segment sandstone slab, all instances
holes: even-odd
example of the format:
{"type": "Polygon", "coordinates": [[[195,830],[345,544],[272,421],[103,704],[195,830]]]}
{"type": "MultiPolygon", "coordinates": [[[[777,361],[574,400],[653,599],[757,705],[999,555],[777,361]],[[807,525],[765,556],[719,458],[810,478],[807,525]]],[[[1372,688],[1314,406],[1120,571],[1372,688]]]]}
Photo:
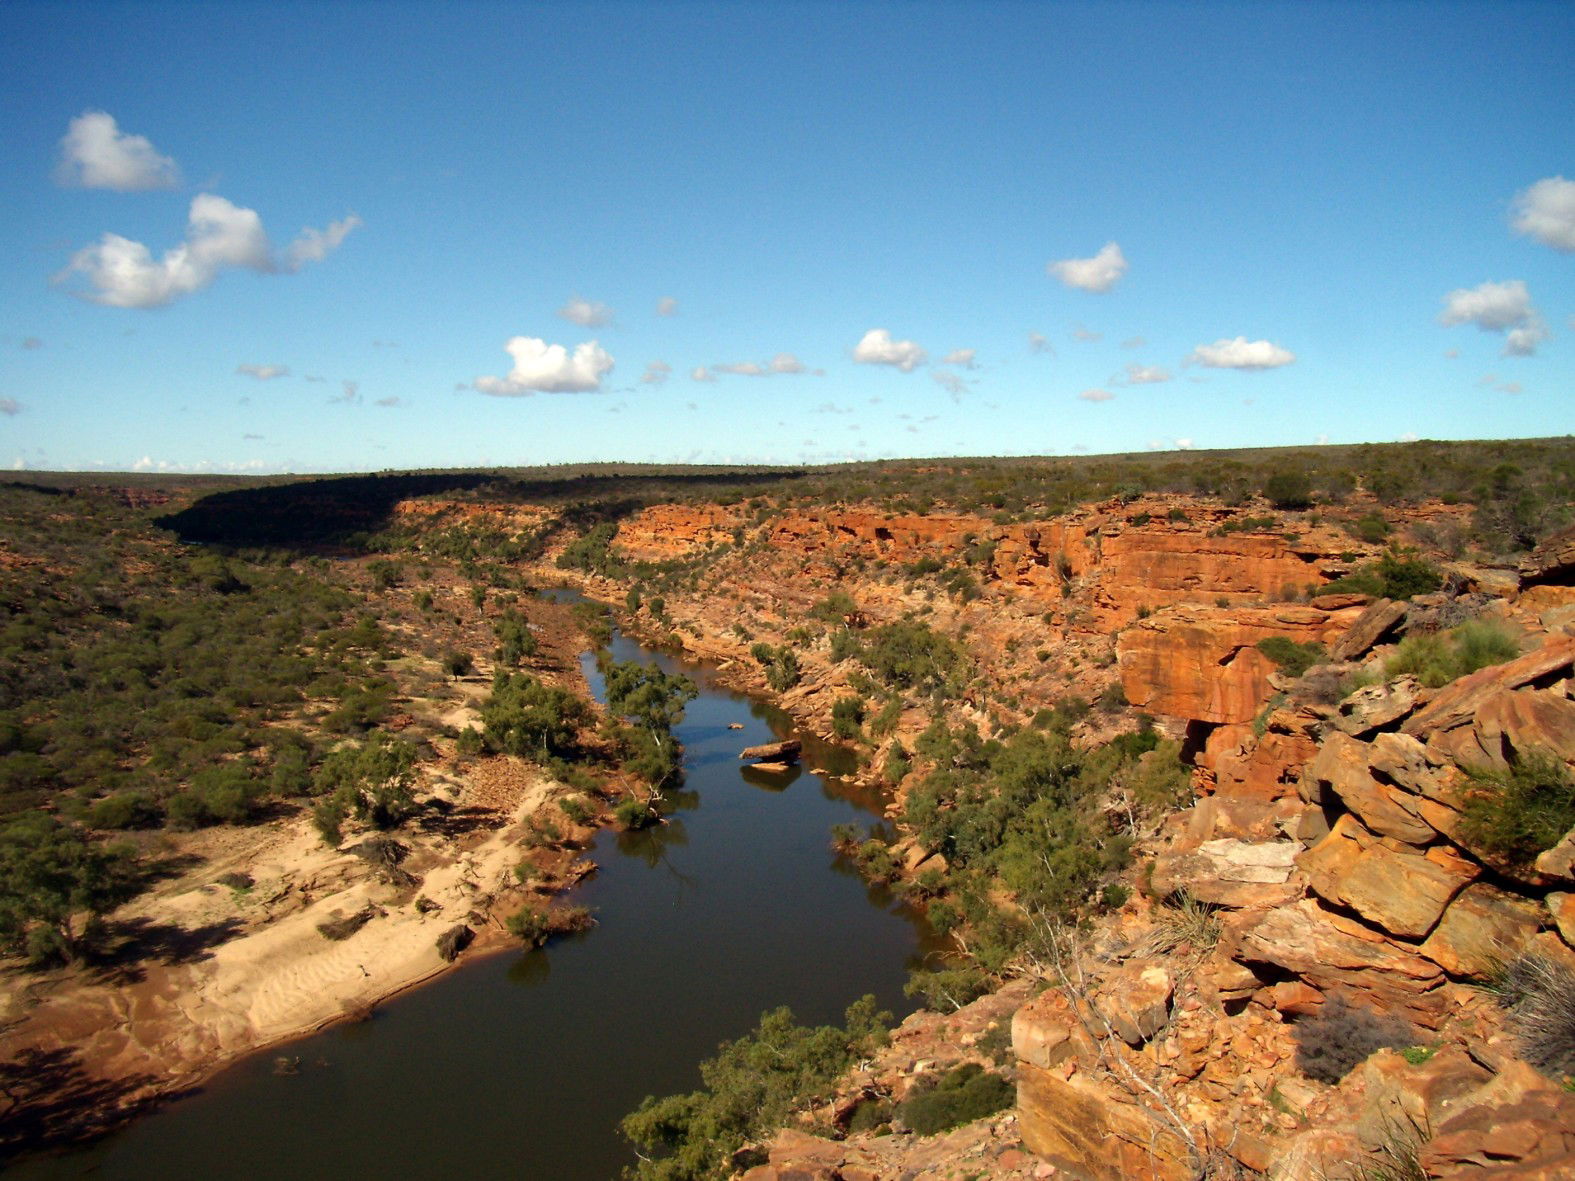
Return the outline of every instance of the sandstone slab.
{"type": "Polygon", "coordinates": [[[1272,911],[1243,935],[1236,957],[1249,965],[1268,964],[1290,972],[1321,992],[1365,996],[1367,1006],[1381,1012],[1399,1012],[1408,1019],[1431,1028],[1440,1023],[1448,1006],[1439,991],[1446,979],[1440,966],[1371,928],[1327,908],[1312,898],[1272,911]]]}
{"type": "Polygon", "coordinates": [[[1457,978],[1487,979],[1534,936],[1542,923],[1543,911],[1537,904],[1480,882],[1465,888],[1447,909],[1436,927],[1420,947],[1420,953],[1457,978]]]}
{"type": "Polygon", "coordinates": [[[1162,854],[1155,859],[1152,880],[1155,892],[1165,896],[1184,890],[1195,899],[1214,905],[1237,908],[1276,904],[1297,897],[1299,889],[1289,883],[1300,847],[1293,841],[1252,842],[1222,837],[1205,842],[1190,852],[1162,854]]]}

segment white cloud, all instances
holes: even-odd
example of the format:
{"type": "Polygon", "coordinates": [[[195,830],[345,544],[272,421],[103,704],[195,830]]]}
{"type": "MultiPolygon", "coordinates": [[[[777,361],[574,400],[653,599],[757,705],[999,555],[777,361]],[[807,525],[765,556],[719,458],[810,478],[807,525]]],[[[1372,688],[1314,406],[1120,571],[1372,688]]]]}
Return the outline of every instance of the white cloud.
{"type": "Polygon", "coordinates": [[[374,406],[385,408],[398,408],[404,405],[403,400],[397,396],[391,396],[379,399],[374,402],[374,406]]]}
{"type": "Polygon", "coordinates": [[[1526,284],[1521,280],[1511,280],[1502,283],[1486,282],[1473,289],[1457,289],[1445,297],[1445,308],[1439,317],[1444,326],[1473,323],[1484,331],[1503,331],[1526,322],[1535,312],[1526,284]]]}
{"type": "Polygon", "coordinates": [[[23,410],[22,404],[11,398],[7,397],[0,397],[0,414],[10,417],[14,417],[23,410]]]}
{"type": "Polygon", "coordinates": [[[94,302],[114,307],[147,308],[162,306],[207,287],[224,268],[239,267],[262,273],[296,272],[305,262],[320,260],[361,222],[353,215],[323,231],[306,230],[286,249],[283,261],[276,261],[258,213],[215,195],[199,194],[191,203],[185,240],[155,261],[146,245],[107,232],[97,244],[79,250],[55,279],[58,284],[74,273],[82,274],[93,290],[78,293],[94,302]]]}
{"type": "Polygon", "coordinates": [[[349,233],[363,224],[359,217],[353,214],[332,223],[325,229],[320,231],[310,227],[304,227],[287,249],[282,269],[293,274],[307,263],[322,261],[326,256],[340,245],[349,233]]]}
{"type": "Polygon", "coordinates": [[[1047,273],[1068,286],[1093,293],[1104,293],[1109,291],[1126,271],[1128,264],[1118,244],[1112,241],[1107,243],[1093,258],[1053,261],[1047,264],[1047,273]]]}
{"type": "Polygon", "coordinates": [[[41,338],[34,336],[27,336],[20,343],[20,347],[25,350],[37,350],[42,348],[44,343],[41,338]]]}
{"type": "Polygon", "coordinates": [[[236,369],[237,374],[253,377],[258,380],[265,381],[282,377],[289,374],[288,366],[275,365],[241,364],[236,369]]]}
{"type": "Polygon", "coordinates": [[[600,392],[602,377],[614,368],[614,359],[593,340],[579,344],[571,354],[564,346],[525,336],[515,336],[504,345],[515,361],[510,372],[502,378],[487,376],[478,377],[473,384],[479,392],[494,396],[520,396],[535,392],[600,392]]]}
{"type": "Polygon", "coordinates": [[[1120,347],[1124,349],[1136,349],[1145,347],[1146,341],[1144,337],[1140,336],[1136,336],[1127,339],[1120,342],[1120,347]]]}
{"type": "Polygon", "coordinates": [[[770,373],[784,375],[797,375],[813,372],[818,376],[821,371],[811,371],[794,354],[783,352],[774,355],[769,365],[770,373]]]}
{"type": "Polygon", "coordinates": [[[690,375],[691,379],[697,382],[713,382],[717,380],[715,376],[704,366],[697,366],[692,370],[690,375]]]}
{"type": "Polygon", "coordinates": [[[948,371],[936,369],[931,371],[930,377],[954,398],[959,398],[968,391],[969,383],[957,374],[948,371]]]}
{"type": "Polygon", "coordinates": [[[1075,340],[1087,342],[1096,342],[1102,339],[1104,333],[1090,330],[1084,324],[1078,323],[1073,326],[1071,333],[1075,340]]]}
{"type": "Polygon", "coordinates": [[[155,471],[166,473],[205,473],[210,472],[243,473],[261,471],[268,465],[262,460],[256,459],[239,462],[230,461],[220,462],[204,460],[193,463],[184,463],[162,459],[156,460],[146,454],[130,465],[130,471],[141,472],[155,471]]]}
{"type": "Polygon", "coordinates": [[[977,368],[976,359],[976,350],[971,348],[960,348],[952,351],[940,360],[940,364],[954,365],[958,367],[971,370],[977,368]]]}
{"type": "Polygon", "coordinates": [[[575,296],[555,313],[562,318],[583,327],[602,327],[612,322],[615,314],[613,309],[602,303],[588,300],[575,296]]]}
{"type": "Polygon", "coordinates": [[[657,316],[664,317],[669,317],[677,314],[679,306],[678,300],[671,296],[664,296],[658,300],[655,311],[657,316]]]}
{"type": "Polygon", "coordinates": [[[1534,356],[1537,345],[1549,337],[1548,329],[1532,302],[1527,286],[1521,279],[1502,282],[1485,282],[1474,288],[1453,290],[1444,300],[1445,308],[1438,318],[1443,325],[1475,324],[1481,331],[1506,333],[1504,356],[1534,356]]]}
{"type": "Polygon", "coordinates": [[[1514,197],[1512,226],[1519,233],[1533,237],[1554,249],[1566,252],[1575,251],[1575,183],[1560,175],[1539,180],[1514,197]]]}
{"type": "Polygon", "coordinates": [[[60,142],[61,157],[55,171],[56,183],[76,187],[136,191],[176,187],[180,182],[179,170],[174,160],[157,152],[146,137],[121,133],[113,116],[101,111],[87,111],[70,122],[67,133],[60,142]]]}
{"type": "Polygon", "coordinates": [[[891,365],[906,373],[927,362],[927,351],[911,340],[893,340],[887,329],[872,329],[866,333],[854,350],[853,359],[857,363],[891,365]]]}
{"type": "Polygon", "coordinates": [[[1091,402],[1098,403],[1111,400],[1116,396],[1112,393],[1102,389],[1088,389],[1078,395],[1079,399],[1091,402]]]}
{"type": "Polygon", "coordinates": [[[1123,373],[1110,379],[1108,384],[1123,385],[1131,385],[1161,383],[1172,380],[1172,374],[1168,370],[1158,366],[1146,366],[1135,363],[1128,363],[1123,373]]]}
{"type": "Polygon", "coordinates": [[[663,385],[670,377],[673,369],[665,362],[658,359],[647,364],[646,368],[640,379],[641,384],[654,385],[663,385]]]}
{"type": "Polygon", "coordinates": [[[1191,438],[1183,437],[1174,440],[1174,445],[1181,450],[1190,450],[1194,447],[1194,442],[1191,438]]]}
{"type": "Polygon", "coordinates": [[[1243,336],[1232,339],[1221,339],[1210,345],[1198,345],[1188,359],[1209,367],[1254,370],[1268,369],[1287,365],[1295,361],[1295,354],[1266,340],[1249,341],[1243,336]]]}
{"type": "Polygon", "coordinates": [[[1055,350],[1044,335],[1038,332],[1029,332],[1027,339],[1030,352],[1036,354],[1047,353],[1052,356],[1056,355],[1055,350]]]}
{"type": "Polygon", "coordinates": [[[1550,332],[1540,318],[1534,318],[1531,322],[1523,326],[1511,329],[1507,334],[1502,356],[1534,356],[1537,346],[1549,338],[1550,332]]]}
{"type": "Polygon", "coordinates": [[[744,362],[740,363],[729,363],[712,365],[712,369],[717,373],[741,376],[748,376],[757,377],[767,375],[767,370],[762,366],[753,362],[744,362]]]}

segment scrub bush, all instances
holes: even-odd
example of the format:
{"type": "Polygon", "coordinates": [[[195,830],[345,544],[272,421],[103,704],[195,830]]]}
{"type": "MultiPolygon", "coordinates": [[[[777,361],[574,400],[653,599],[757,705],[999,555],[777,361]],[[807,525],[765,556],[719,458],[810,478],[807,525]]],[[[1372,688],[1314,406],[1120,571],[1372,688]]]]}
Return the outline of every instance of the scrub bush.
{"type": "Polygon", "coordinates": [[[954,1068],[938,1078],[920,1081],[898,1109],[898,1116],[919,1135],[931,1135],[956,1127],[1002,1110],[1014,1101],[1015,1089],[1000,1075],[987,1072],[977,1063],[968,1063],[954,1068]]]}
{"type": "Polygon", "coordinates": [[[1330,1084],[1337,1083],[1372,1054],[1383,1048],[1403,1049],[1416,1043],[1415,1033],[1405,1021],[1394,1017],[1382,1017],[1368,1010],[1349,1007],[1341,998],[1328,1001],[1318,1015],[1297,1022],[1294,1031],[1298,1045],[1296,1059],[1297,1067],[1309,1077],[1330,1084]]]}

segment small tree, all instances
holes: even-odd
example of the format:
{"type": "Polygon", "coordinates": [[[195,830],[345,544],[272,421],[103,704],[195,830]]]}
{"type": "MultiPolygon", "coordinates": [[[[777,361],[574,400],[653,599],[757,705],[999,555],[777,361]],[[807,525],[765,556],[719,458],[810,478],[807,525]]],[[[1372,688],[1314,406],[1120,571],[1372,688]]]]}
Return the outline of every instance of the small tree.
{"type": "Polygon", "coordinates": [[[512,674],[499,669],[494,678],[492,695],[480,708],[484,739],[489,749],[497,752],[542,759],[570,754],[575,750],[580,726],[589,718],[585,702],[565,690],[547,685],[526,674],[512,674]]]}
{"type": "Polygon", "coordinates": [[[686,705],[697,696],[697,688],[691,679],[680,674],[666,674],[658,666],[629,662],[608,662],[603,670],[608,712],[633,723],[634,735],[629,744],[633,749],[629,767],[656,789],[674,778],[680,766],[681,749],[671,731],[683,720],[686,705]]]}
{"type": "Polygon", "coordinates": [[[382,830],[395,827],[417,811],[412,792],[416,754],[414,747],[380,732],[363,744],[343,746],[327,755],[313,779],[318,794],[324,797],[314,811],[314,820],[327,843],[336,846],[340,843],[342,823],[352,815],[382,830]]]}
{"type": "Polygon", "coordinates": [[[517,667],[524,659],[534,656],[538,649],[538,641],[523,617],[511,610],[507,610],[494,624],[494,631],[499,644],[494,656],[500,664],[510,667],[517,667]]]}
{"type": "Polygon", "coordinates": [[[39,811],[23,815],[0,829],[0,945],[13,952],[24,952],[34,964],[56,960],[73,961],[96,935],[103,915],[137,893],[135,857],[128,845],[103,846],[90,842],[75,828],[39,811]],[[77,918],[86,912],[87,921],[78,931],[77,918]]]}
{"type": "Polygon", "coordinates": [[[1263,490],[1264,495],[1277,510],[1302,510],[1312,506],[1311,482],[1305,473],[1298,471],[1275,472],[1266,480],[1263,490]]]}

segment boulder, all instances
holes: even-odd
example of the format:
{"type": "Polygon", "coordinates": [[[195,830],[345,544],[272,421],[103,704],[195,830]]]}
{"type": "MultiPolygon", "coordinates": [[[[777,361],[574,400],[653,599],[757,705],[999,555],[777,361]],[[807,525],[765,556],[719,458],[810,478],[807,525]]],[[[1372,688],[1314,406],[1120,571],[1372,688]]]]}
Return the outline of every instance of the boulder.
{"type": "Polygon", "coordinates": [[[1199,764],[1211,766],[1215,774],[1214,790],[1217,795],[1256,800],[1269,803],[1296,795],[1298,781],[1303,765],[1316,754],[1317,744],[1297,713],[1280,709],[1271,715],[1261,738],[1255,737],[1250,726],[1222,727],[1210,736],[1204,757],[1200,757],[1199,764]]]}
{"type": "Polygon", "coordinates": [[[1575,894],[1562,892],[1551,892],[1546,897],[1545,902],[1560,935],[1566,944],[1575,947],[1575,894]]]}
{"type": "Polygon", "coordinates": [[[1481,669],[1446,686],[1424,707],[1402,723],[1402,732],[1415,736],[1424,736],[1436,731],[1447,731],[1470,723],[1487,700],[1501,692],[1567,673],[1575,662],[1575,636],[1550,637],[1542,647],[1504,664],[1481,669]]]}
{"type": "Polygon", "coordinates": [[[742,760],[754,760],[761,763],[790,764],[798,761],[802,748],[801,740],[791,739],[782,741],[758,745],[744,749],[738,757],[742,760]]]}
{"type": "Polygon", "coordinates": [[[1553,535],[1539,544],[1519,563],[1520,585],[1526,587],[1542,584],[1567,585],[1575,584],[1575,526],[1553,535]]]}
{"type": "Polygon", "coordinates": [[[1565,759],[1575,759],[1575,703],[1561,691],[1520,689],[1501,693],[1484,702],[1475,719],[1478,744],[1496,765],[1505,766],[1508,761],[1535,751],[1547,751],[1565,759]]]}
{"type": "Polygon", "coordinates": [[[1018,1131],[1025,1146],[1053,1166],[1085,1181],[1126,1181],[1140,1176],[1148,1181],[1185,1181],[1193,1176],[1186,1147],[1180,1137],[1134,1102],[1117,1086],[1079,1073],[1065,1078],[1061,1074],[1023,1061],[1018,1067],[1017,1094],[1018,1131]]]}
{"type": "Polygon", "coordinates": [[[1380,598],[1368,605],[1331,649],[1330,656],[1337,661],[1351,661],[1363,656],[1385,637],[1396,629],[1406,616],[1408,606],[1405,602],[1380,598]]]}
{"type": "Polygon", "coordinates": [[[1485,883],[1478,882],[1469,886],[1448,906],[1437,926],[1420,947],[1420,953],[1457,978],[1488,979],[1533,937],[1541,925],[1544,912],[1536,903],[1514,896],[1485,883]]]}
{"type": "Polygon", "coordinates": [[[1059,989],[1050,988],[1018,1009],[1012,1017],[1011,1036],[1013,1051],[1018,1061],[1046,1069],[1054,1068],[1075,1055],[1093,1052],[1094,1048],[1069,1000],[1059,989]]]}
{"type": "Polygon", "coordinates": [[[1440,991],[1446,977],[1438,965],[1358,921],[1330,910],[1313,898],[1270,911],[1243,935],[1235,957],[1246,963],[1270,965],[1288,972],[1324,993],[1359,994],[1366,1006],[1380,1012],[1394,1012],[1429,1028],[1436,1028],[1449,1008],[1440,991]]]}
{"type": "Polygon", "coordinates": [[[1154,892],[1163,897],[1185,889],[1197,901],[1233,908],[1274,905],[1297,897],[1299,888],[1289,883],[1300,846],[1294,841],[1252,842],[1223,838],[1204,842],[1192,851],[1162,854],[1155,858],[1152,879],[1154,892]]]}
{"type": "Polygon", "coordinates": [[[1355,1133],[1344,1129],[1318,1128],[1297,1133],[1282,1148],[1267,1174],[1269,1181],[1363,1181],[1367,1176],[1361,1145],[1355,1133]]]}
{"type": "Polygon", "coordinates": [[[1099,1006],[1119,1037],[1132,1046],[1139,1046],[1153,1037],[1168,1022],[1175,981],[1169,969],[1155,961],[1133,960],[1123,965],[1112,974],[1101,988],[1099,1006]]]}
{"type": "Polygon", "coordinates": [[[1475,1062],[1463,1049],[1450,1045],[1419,1065],[1414,1065],[1393,1049],[1380,1049],[1357,1068],[1364,1100],[1356,1129],[1365,1149],[1376,1150],[1392,1139],[1396,1129],[1426,1129],[1438,1127],[1459,1105],[1462,1098],[1476,1091],[1492,1078],[1491,1072],[1475,1062]]]}
{"type": "Polygon", "coordinates": [[[1327,803],[1331,794],[1359,816],[1370,831],[1421,847],[1435,838],[1435,829],[1420,815],[1414,798],[1408,793],[1377,779],[1370,770],[1369,746],[1337,730],[1327,736],[1316,757],[1304,770],[1302,796],[1310,802],[1327,803]]]}
{"type": "Polygon", "coordinates": [[[1367,921],[1392,934],[1413,939],[1421,939],[1432,930],[1454,897],[1480,873],[1471,863],[1444,853],[1424,855],[1409,847],[1375,838],[1349,814],[1340,817],[1330,834],[1298,859],[1312,888],[1321,898],[1356,911],[1367,921]]]}
{"type": "Polygon", "coordinates": [[[1346,734],[1357,736],[1370,734],[1407,716],[1415,709],[1425,692],[1419,680],[1411,676],[1403,676],[1394,681],[1367,686],[1352,693],[1338,704],[1334,725],[1346,734]]]}
{"type": "Polygon", "coordinates": [[[1575,1097],[1522,1062],[1512,1060],[1499,1074],[1474,1091],[1455,1100],[1451,1113],[1433,1129],[1433,1136],[1422,1148],[1417,1159],[1427,1177],[1446,1177],[1481,1170],[1484,1177],[1527,1180],[1575,1177],[1575,1097]]]}

